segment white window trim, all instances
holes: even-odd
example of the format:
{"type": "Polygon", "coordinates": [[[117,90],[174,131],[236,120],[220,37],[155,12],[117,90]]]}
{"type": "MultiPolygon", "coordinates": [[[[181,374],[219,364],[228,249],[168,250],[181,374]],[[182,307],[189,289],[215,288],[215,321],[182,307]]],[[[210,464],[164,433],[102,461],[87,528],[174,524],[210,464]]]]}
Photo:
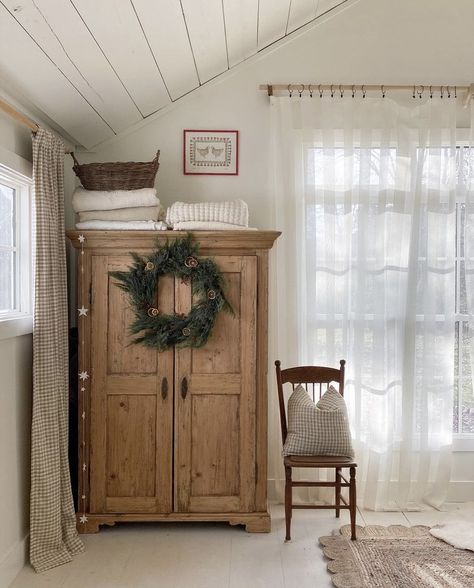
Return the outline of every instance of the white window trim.
{"type": "Polygon", "coordinates": [[[0,340],[27,334],[33,331],[34,278],[33,269],[33,229],[32,198],[33,186],[32,179],[6,166],[0,164],[0,182],[17,190],[17,198],[16,203],[17,207],[16,240],[18,253],[17,258],[17,274],[19,278],[16,285],[17,291],[18,308],[14,311],[0,313],[0,340]]]}

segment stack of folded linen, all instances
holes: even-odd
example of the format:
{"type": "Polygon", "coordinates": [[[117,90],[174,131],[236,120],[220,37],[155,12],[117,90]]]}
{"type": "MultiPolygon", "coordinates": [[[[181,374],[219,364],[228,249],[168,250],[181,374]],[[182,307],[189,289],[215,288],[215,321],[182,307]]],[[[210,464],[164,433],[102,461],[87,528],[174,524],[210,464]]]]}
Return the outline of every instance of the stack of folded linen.
{"type": "Polygon", "coordinates": [[[134,190],[124,190],[102,191],[89,190],[79,187],[74,192],[72,202],[74,211],[79,214],[79,221],[76,225],[76,229],[117,230],[167,230],[167,225],[163,221],[163,209],[157,196],[155,188],[145,188],[134,190]]]}
{"type": "Polygon", "coordinates": [[[197,230],[255,230],[248,227],[248,208],[245,202],[241,200],[221,202],[188,203],[176,202],[167,210],[166,221],[174,230],[190,231],[197,230]]]}

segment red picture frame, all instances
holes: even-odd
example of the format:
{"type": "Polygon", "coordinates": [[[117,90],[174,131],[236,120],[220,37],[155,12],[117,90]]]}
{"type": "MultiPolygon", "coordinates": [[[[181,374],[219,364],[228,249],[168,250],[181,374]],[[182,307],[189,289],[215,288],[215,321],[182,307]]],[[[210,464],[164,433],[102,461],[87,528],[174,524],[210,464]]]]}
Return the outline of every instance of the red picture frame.
{"type": "Polygon", "coordinates": [[[183,134],[183,175],[238,175],[239,171],[239,131],[235,130],[184,129],[183,134]]]}

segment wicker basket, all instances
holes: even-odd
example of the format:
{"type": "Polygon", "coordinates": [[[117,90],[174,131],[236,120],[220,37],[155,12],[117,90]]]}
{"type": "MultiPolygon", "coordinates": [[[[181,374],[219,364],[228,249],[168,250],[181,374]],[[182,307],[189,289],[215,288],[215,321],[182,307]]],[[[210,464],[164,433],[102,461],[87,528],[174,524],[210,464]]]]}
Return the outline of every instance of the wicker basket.
{"type": "Polygon", "coordinates": [[[154,159],[150,162],[115,162],[99,163],[79,164],[73,152],[71,155],[74,161],[73,169],[75,173],[80,180],[83,187],[88,190],[99,190],[103,191],[120,190],[129,190],[153,187],[156,174],[159,167],[159,159],[160,151],[158,150],[154,159]]]}

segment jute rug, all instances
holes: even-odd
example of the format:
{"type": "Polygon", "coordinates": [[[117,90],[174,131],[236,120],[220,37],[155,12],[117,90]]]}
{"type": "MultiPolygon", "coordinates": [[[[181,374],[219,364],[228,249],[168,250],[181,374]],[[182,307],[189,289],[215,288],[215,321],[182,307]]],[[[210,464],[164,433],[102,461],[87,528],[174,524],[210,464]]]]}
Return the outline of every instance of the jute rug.
{"type": "Polygon", "coordinates": [[[474,552],[458,549],[432,536],[428,527],[422,526],[409,527],[394,525],[389,527],[375,526],[357,527],[357,541],[350,541],[350,525],[345,525],[336,535],[321,537],[319,541],[323,548],[324,555],[329,559],[328,570],[333,574],[332,583],[339,588],[474,588],[474,552]]]}

